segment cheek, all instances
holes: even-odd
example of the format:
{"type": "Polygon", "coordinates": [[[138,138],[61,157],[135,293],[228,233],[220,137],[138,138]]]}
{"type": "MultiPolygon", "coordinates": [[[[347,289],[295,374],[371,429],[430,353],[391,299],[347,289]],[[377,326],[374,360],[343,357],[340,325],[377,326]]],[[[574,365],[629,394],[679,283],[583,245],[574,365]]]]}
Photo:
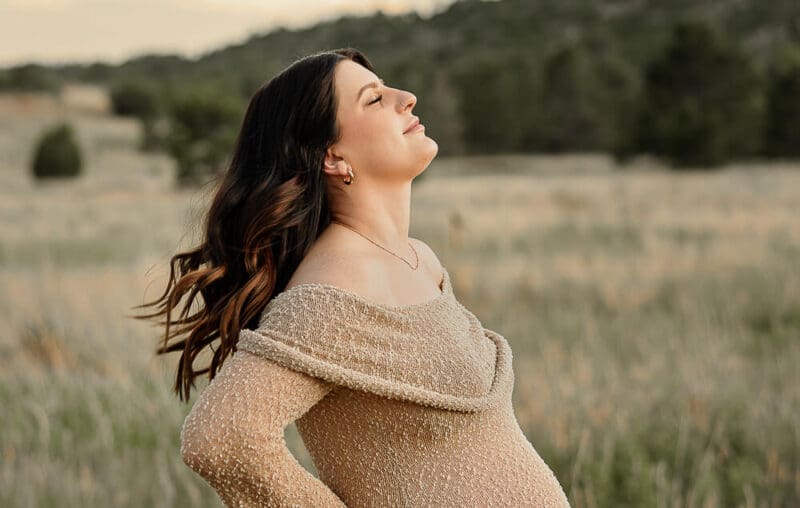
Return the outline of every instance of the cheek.
{"type": "Polygon", "coordinates": [[[351,131],[352,136],[351,140],[359,150],[365,153],[378,151],[386,155],[386,149],[395,146],[401,141],[402,133],[398,132],[396,126],[386,119],[376,115],[362,117],[352,125],[353,129],[351,131]]]}

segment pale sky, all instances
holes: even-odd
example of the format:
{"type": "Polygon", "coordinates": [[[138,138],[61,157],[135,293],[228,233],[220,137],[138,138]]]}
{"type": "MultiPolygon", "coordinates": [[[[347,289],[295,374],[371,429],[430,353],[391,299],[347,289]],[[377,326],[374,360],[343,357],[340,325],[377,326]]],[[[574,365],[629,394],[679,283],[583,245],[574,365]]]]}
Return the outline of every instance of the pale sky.
{"type": "Polygon", "coordinates": [[[121,63],[131,57],[149,53],[176,53],[192,57],[228,44],[243,42],[253,33],[262,33],[278,27],[295,28],[312,25],[316,22],[349,14],[363,16],[382,10],[388,15],[417,11],[424,18],[443,10],[455,0],[0,0],[0,68],[30,62],[47,64],[52,63],[101,61],[111,63],[121,63]]]}

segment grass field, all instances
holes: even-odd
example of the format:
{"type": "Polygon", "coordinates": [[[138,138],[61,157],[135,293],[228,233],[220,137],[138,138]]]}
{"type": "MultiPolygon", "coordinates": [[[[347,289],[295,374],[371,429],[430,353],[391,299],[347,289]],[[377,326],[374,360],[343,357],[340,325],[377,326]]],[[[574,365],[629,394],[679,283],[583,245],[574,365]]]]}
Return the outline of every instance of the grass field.
{"type": "MultiPolygon", "coordinates": [[[[436,159],[414,185],[411,234],[428,242],[451,273],[456,296],[488,326],[507,337],[514,351],[515,405],[521,427],[564,486],[573,507],[787,507],[800,505],[800,168],[800,163],[740,164],[712,172],[672,173],[645,158],[621,170],[602,155],[570,155],[557,157],[522,156],[436,159]]],[[[213,491],[180,461],[179,430],[188,409],[170,391],[176,356],[153,358],[158,330],[124,315],[163,292],[169,255],[196,243],[209,190],[171,192],[169,158],[136,153],[137,124],[96,113],[2,99],[0,108],[0,308],[4,325],[0,342],[0,506],[155,506],[221,506],[213,491]],[[88,161],[85,177],[78,181],[38,186],[26,176],[31,144],[40,130],[62,116],[74,122],[88,161]]],[[[293,426],[287,429],[288,443],[306,468],[314,469],[293,426]]]]}

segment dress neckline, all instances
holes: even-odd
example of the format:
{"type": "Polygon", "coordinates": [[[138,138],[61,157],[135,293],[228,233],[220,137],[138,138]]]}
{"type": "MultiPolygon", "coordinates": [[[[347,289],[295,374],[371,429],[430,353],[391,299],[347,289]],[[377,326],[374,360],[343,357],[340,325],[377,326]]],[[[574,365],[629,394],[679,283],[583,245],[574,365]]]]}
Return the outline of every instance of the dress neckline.
{"type": "Polygon", "coordinates": [[[510,397],[513,384],[511,349],[503,336],[482,326],[477,317],[460,304],[454,295],[449,272],[442,266],[441,294],[427,301],[403,305],[389,305],[375,302],[338,286],[322,283],[305,283],[296,285],[274,296],[267,305],[255,330],[241,329],[237,348],[264,356],[284,366],[350,389],[438,408],[469,412],[487,409],[510,397]]]}
{"type": "Polygon", "coordinates": [[[274,296],[272,300],[287,297],[293,293],[307,291],[326,291],[341,297],[349,299],[369,308],[378,309],[394,312],[405,312],[420,309],[426,309],[439,303],[445,300],[452,291],[449,274],[445,266],[442,264],[442,279],[440,283],[440,291],[438,295],[426,301],[401,305],[391,305],[374,301],[353,292],[337,286],[325,283],[304,283],[298,284],[274,296]]]}

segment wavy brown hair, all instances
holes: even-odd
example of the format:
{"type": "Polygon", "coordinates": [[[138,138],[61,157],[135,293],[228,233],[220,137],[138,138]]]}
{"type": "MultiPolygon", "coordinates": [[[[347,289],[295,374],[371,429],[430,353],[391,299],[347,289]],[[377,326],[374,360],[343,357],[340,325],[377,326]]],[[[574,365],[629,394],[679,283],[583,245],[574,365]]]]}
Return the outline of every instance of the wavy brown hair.
{"type": "Polygon", "coordinates": [[[331,221],[322,166],[326,150],[341,138],[336,119],[337,104],[334,85],[334,73],[337,63],[348,58],[374,72],[373,67],[364,54],[354,48],[341,48],[306,56],[294,62],[259,88],[251,97],[238,134],[229,166],[219,179],[211,205],[205,217],[203,238],[199,246],[170,258],[170,277],[164,292],[158,299],[133,308],[155,307],[157,312],[132,317],[139,319],[163,318],[156,323],[165,327],[162,345],[156,349],[156,355],[180,351],[174,390],[182,400],[188,401],[196,376],[206,373],[212,380],[228,355],[235,351],[240,329],[257,327],[261,313],[273,296],[283,291],[289,279],[315,240],[331,221]],[[207,347],[214,352],[209,365],[195,371],[195,358],[207,347]],[[177,319],[171,319],[172,310],[187,293],[187,299],[177,319]],[[199,294],[202,298],[201,309],[190,315],[190,307],[199,294]],[[218,348],[212,345],[219,338],[218,348]]]}

